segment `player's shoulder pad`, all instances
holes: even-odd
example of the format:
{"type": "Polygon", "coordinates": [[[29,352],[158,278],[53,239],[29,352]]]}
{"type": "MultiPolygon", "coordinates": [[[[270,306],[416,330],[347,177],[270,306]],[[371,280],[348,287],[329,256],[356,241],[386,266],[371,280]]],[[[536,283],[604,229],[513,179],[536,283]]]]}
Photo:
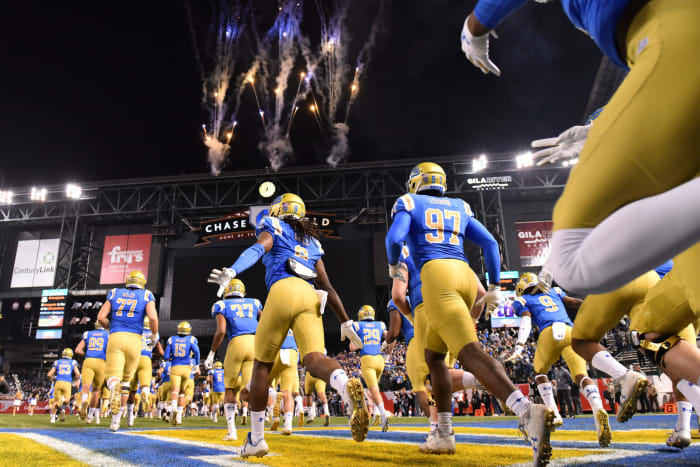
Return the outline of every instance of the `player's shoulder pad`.
{"type": "Polygon", "coordinates": [[[557,295],[564,296],[566,296],[566,294],[560,287],[556,286],[552,288],[553,289],[557,295]]]}
{"type": "Polygon", "coordinates": [[[144,289],[144,300],[148,302],[153,301],[155,301],[155,299],[154,295],[150,290],[146,289],[144,289]]]}
{"type": "Polygon", "coordinates": [[[110,300],[114,298],[116,294],[117,288],[114,288],[110,290],[110,291],[107,295],[107,300],[110,300]]]}
{"type": "Polygon", "coordinates": [[[88,339],[88,331],[85,331],[82,336],[83,341],[88,339]]]}
{"type": "Polygon", "coordinates": [[[382,321],[380,321],[380,325],[383,330],[386,330],[386,324],[382,321]]]}
{"type": "Polygon", "coordinates": [[[357,332],[360,328],[360,322],[354,321],[353,322],[353,327],[357,332]]]}
{"type": "Polygon", "coordinates": [[[322,246],[320,241],[317,239],[312,237],[311,240],[314,245],[318,248],[320,254],[324,256],[325,252],[322,246]]]}
{"type": "Polygon", "coordinates": [[[222,300],[217,300],[212,306],[211,313],[213,318],[217,313],[222,313],[225,309],[225,302],[222,300]]]}
{"type": "Polygon", "coordinates": [[[464,205],[465,212],[466,212],[468,216],[473,217],[474,217],[473,211],[472,211],[470,206],[469,203],[463,200],[462,201],[464,205]]]}
{"type": "Polygon", "coordinates": [[[397,198],[393,206],[391,214],[392,218],[394,217],[397,212],[404,211],[409,212],[415,208],[415,201],[412,194],[407,193],[397,198]]]}
{"type": "Polygon", "coordinates": [[[404,243],[401,250],[401,259],[405,259],[410,257],[410,252],[408,246],[404,243]]]}
{"type": "Polygon", "coordinates": [[[170,336],[167,341],[167,345],[170,345],[172,343],[173,337],[174,336],[170,336]]]}
{"type": "Polygon", "coordinates": [[[263,307],[261,301],[258,299],[254,299],[254,302],[255,306],[258,310],[262,310],[263,307]]]}
{"type": "Polygon", "coordinates": [[[193,344],[197,344],[198,342],[196,337],[194,336],[190,336],[190,342],[193,344]]]}
{"type": "Polygon", "coordinates": [[[268,216],[264,216],[258,226],[257,232],[266,231],[274,235],[282,235],[283,231],[279,218],[268,216]]]}
{"type": "Polygon", "coordinates": [[[513,302],[514,304],[517,303],[521,306],[526,306],[527,304],[525,298],[521,297],[516,297],[513,302]]]}

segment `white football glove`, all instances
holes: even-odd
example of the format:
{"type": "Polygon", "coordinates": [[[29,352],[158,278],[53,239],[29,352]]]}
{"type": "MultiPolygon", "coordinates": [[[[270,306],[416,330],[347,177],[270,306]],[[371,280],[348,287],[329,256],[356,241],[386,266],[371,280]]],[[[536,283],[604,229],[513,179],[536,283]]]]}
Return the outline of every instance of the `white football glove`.
{"type": "Polygon", "coordinates": [[[383,341],[380,347],[380,353],[387,355],[388,354],[388,350],[389,344],[385,341],[383,341]]]}
{"type": "Polygon", "coordinates": [[[551,270],[548,267],[546,263],[542,268],[538,274],[538,286],[541,291],[547,294],[551,288],[553,277],[551,270]]]}
{"type": "Polygon", "coordinates": [[[219,288],[217,292],[217,296],[221,297],[226,287],[232,279],[236,278],[236,273],[233,269],[227,268],[223,268],[223,270],[216,269],[212,269],[212,270],[207,281],[209,283],[218,284],[219,288]]]}
{"type": "Polygon", "coordinates": [[[152,334],[150,338],[151,339],[150,348],[151,352],[157,345],[160,337],[158,333],[154,334],[152,334]]]}
{"type": "Polygon", "coordinates": [[[518,360],[521,356],[524,349],[524,348],[522,344],[516,344],[513,354],[506,359],[506,363],[507,362],[518,360]]]}
{"type": "Polygon", "coordinates": [[[500,294],[500,284],[491,284],[483,298],[488,313],[495,311],[502,302],[500,294]]]}
{"type": "Polygon", "coordinates": [[[349,320],[341,323],[341,341],[343,341],[347,338],[358,350],[363,348],[363,343],[361,339],[355,330],[353,326],[354,324],[353,320],[349,320]]]}
{"type": "Polygon", "coordinates": [[[570,128],[561,133],[558,137],[541,139],[535,140],[531,142],[531,148],[545,148],[538,151],[533,154],[533,160],[537,161],[538,166],[550,163],[554,163],[560,160],[570,160],[578,157],[582,150],[592,123],[585,125],[578,125],[570,128]]]}
{"type": "Polygon", "coordinates": [[[209,370],[213,368],[213,362],[215,357],[215,353],[212,351],[210,351],[204,363],[205,368],[209,370]]]}
{"type": "Polygon", "coordinates": [[[461,47],[467,58],[473,65],[480,69],[485,74],[492,73],[499,77],[501,73],[500,70],[489,58],[489,36],[498,37],[493,30],[488,33],[481,36],[473,36],[467,24],[468,17],[464,24],[461,35],[461,47]]]}
{"type": "Polygon", "coordinates": [[[400,262],[395,265],[389,264],[389,276],[393,279],[397,279],[404,282],[407,282],[407,267],[404,263],[400,262]]]}

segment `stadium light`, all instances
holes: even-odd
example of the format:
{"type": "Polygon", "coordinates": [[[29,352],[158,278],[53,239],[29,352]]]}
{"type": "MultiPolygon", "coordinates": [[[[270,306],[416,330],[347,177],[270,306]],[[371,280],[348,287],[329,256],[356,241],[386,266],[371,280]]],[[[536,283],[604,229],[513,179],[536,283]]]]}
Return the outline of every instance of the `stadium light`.
{"type": "Polygon", "coordinates": [[[80,199],[82,194],[82,189],[80,186],[73,184],[70,183],[66,185],[66,197],[70,199],[80,199]]]}
{"type": "Polygon", "coordinates": [[[37,201],[44,202],[46,201],[47,193],[47,189],[45,188],[41,188],[39,189],[35,187],[32,187],[31,191],[30,198],[33,201],[37,201]]]}
{"type": "Polygon", "coordinates": [[[488,165],[488,160],[485,154],[481,154],[479,157],[472,160],[472,170],[474,173],[479,172],[485,169],[488,165]]]}
{"type": "Polygon", "coordinates": [[[13,195],[14,195],[12,191],[6,190],[0,190],[0,204],[10,204],[12,203],[13,195]]]}
{"type": "Polygon", "coordinates": [[[571,167],[575,165],[578,161],[578,158],[573,158],[575,159],[566,160],[562,162],[563,167],[571,167]]]}
{"type": "Polygon", "coordinates": [[[526,168],[533,166],[534,162],[531,152],[527,152],[516,156],[516,164],[518,169],[526,168]]]}

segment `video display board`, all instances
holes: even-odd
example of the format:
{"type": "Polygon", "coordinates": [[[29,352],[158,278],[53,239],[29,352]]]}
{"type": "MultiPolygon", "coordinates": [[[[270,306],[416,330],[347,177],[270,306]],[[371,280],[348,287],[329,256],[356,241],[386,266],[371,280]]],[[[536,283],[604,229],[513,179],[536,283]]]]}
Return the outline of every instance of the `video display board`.
{"type": "Polygon", "coordinates": [[[44,289],[42,293],[38,326],[39,328],[36,334],[36,339],[60,339],[62,334],[62,330],[67,299],[68,289],[44,289]],[[41,329],[43,328],[59,328],[57,329],[41,329]]]}

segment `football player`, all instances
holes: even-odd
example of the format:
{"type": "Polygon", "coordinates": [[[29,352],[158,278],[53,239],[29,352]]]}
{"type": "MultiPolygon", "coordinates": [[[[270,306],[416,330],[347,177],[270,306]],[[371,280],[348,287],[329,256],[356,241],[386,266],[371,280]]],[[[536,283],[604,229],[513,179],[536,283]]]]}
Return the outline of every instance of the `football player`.
{"type": "Polygon", "coordinates": [[[205,368],[211,367],[217,350],[227,334],[229,340],[223,365],[224,371],[224,382],[226,390],[224,397],[224,411],[227,422],[228,433],[223,440],[237,440],[237,433],[235,425],[236,407],[234,400],[234,391],[248,384],[252,375],[255,356],[255,335],[262,306],[261,302],[254,298],[246,298],[246,291],[244,283],[238,279],[232,279],[227,285],[223,293],[223,299],[216,302],[212,307],[212,316],[216,319],[217,329],[212,341],[212,346],[205,362],[205,368]]]}
{"type": "Polygon", "coordinates": [[[611,434],[607,413],[604,409],[599,391],[592,379],[588,377],[585,360],[572,349],[572,324],[566,309],[577,310],[581,305],[582,300],[567,296],[558,286],[546,291],[540,289],[537,276],[532,273],[523,273],[516,285],[516,297],[512,304],[515,315],[522,317],[514,352],[508,360],[513,361],[520,357],[530,333],[533,320],[539,331],[539,335],[534,359],[535,381],[543,401],[555,413],[554,426],[561,426],[563,422],[555,401],[552,385],[547,376],[548,372],[553,364],[563,357],[575,382],[581,389],[591,406],[594,416],[599,444],[603,447],[610,446],[611,434]]]}
{"type": "Polygon", "coordinates": [[[487,389],[502,400],[520,419],[520,427],[531,443],[536,464],[544,464],[551,455],[550,437],[554,412],[543,405],[532,404],[508,378],[502,365],[483,351],[479,344],[470,311],[475,302],[478,281],[467,263],[463,243],[465,238],[472,240],[483,248],[486,265],[492,283],[484,297],[484,301],[489,311],[498,307],[500,286],[500,256],[497,242],[484,226],[473,218],[469,205],[462,199],[444,197],[447,186],[446,174],[439,165],[429,162],[419,164],[411,171],[407,184],[408,193],[397,199],[392,210],[393,222],[386,238],[386,245],[390,277],[405,281],[405,267],[400,261],[404,240],[408,245],[411,256],[420,272],[425,310],[425,317],[418,313],[415,318],[417,329],[426,336],[420,340],[425,347],[425,359],[428,365],[438,412],[438,429],[430,434],[425,448],[434,453],[454,453],[456,448],[451,416],[451,379],[444,359],[448,350],[459,359],[462,367],[474,374],[487,389]],[[419,324],[422,319],[428,320],[426,325],[419,324]]]}
{"type": "Polygon", "coordinates": [[[55,379],[53,386],[53,402],[50,407],[51,413],[51,423],[55,423],[56,419],[59,414],[59,407],[61,407],[60,414],[60,421],[65,422],[65,404],[70,402],[71,398],[71,386],[74,379],[79,381],[80,377],[79,365],[73,358],[73,350],[69,348],[65,348],[62,352],[61,359],[56,360],[47,375],[49,379],[55,379]]]}
{"type": "Polygon", "coordinates": [[[276,198],[271,204],[269,216],[262,217],[256,229],[257,242],[243,252],[231,267],[212,271],[209,281],[219,285],[219,295],[233,278],[245,271],[262,258],[266,268],[266,281],[269,293],[255,338],[255,361],[250,400],[252,428],[241,451],[241,457],[265,455],[268,451],[264,436],[264,411],[271,368],[289,329],[294,331],[304,367],[313,375],[327,382],[340,393],[347,407],[353,407],[350,425],[355,441],[363,441],[368,431],[368,416],[361,383],[357,378],[349,379],[338,363],[324,355],[324,335],[322,317],[322,297],[314,289],[312,282],[326,294],[329,305],[341,323],[341,339],[351,338],[359,348],[362,344],[339,298],[329,281],[322,258],[324,252],[319,240],[321,234],[316,225],[305,217],[305,206],[303,200],[295,194],[287,193],[276,198]]]}
{"type": "Polygon", "coordinates": [[[106,383],[110,393],[110,400],[112,419],[109,429],[114,432],[119,429],[120,419],[120,409],[127,401],[131,381],[138,365],[141,346],[141,339],[144,317],[148,315],[150,328],[153,335],[153,342],[158,342],[158,318],[153,294],[145,288],[146,279],[143,273],[139,271],[132,271],[127,276],[125,283],[125,288],[115,288],[110,291],[105,302],[98,313],[97,319],[104,328],[109,330],[110,334],[107,345],[105,373],[106,383]],[[111,313],[111,323],[108,317],[111,313]]]}
{"type": "Polygon", "coordinates": [[[184,392],[185,394],[185,407],[190,406],[190,415],[193,415],[192,411],[194,407],[193,402],[195,382],[197,377],[201,376],[201,371],[199,365],[199,361],[192,358],[190,360],[190,366],[191,370],[189,379],[185,384],[184,392]]]}
{"type": "MultiPolygon", "coordinates": [[[[292,330],[290,329],[282,345],[269,374],[270,382],[274,388],[275,382],[279,382],[280,391],[277,395],[278,400],[275,405],[276,410],[282,403],[283,423],[282,434],[289,436],[292,432],[292,423],[293,419],[295,402],[292,394],[295,382],[298,384],[298,370],[297,366],[298,358],[298,347],[292,330]]],[[[272,423],[270,430],[274,432],[279,424],[279,415],[275,414],[272,423]]]]}
{"type": "Polygon", "coordinates": [[[170,407],[171,411],[175,416],[170,417],[172,425],[180,425],[182,422],[182,416],[185,404],[185,388],[191,373],[191,359],[190,355],[194,353],[194,359],[199,362],[200,356],[197,338],[191,335],[191,327],[190,323],[186,321],[181,321],[177,327],[177,336],[172,336],[168,339],[164,354],[164,360],[171,360],[170,375],[170,407]]]}
{"type": "MultiPolygon", "coordinates": [[[[218,423],[218,417],[219,407],[222,402],[224,402],[224,394],[226,390],[225,383],[225,372],[223,368],[223,364],[218,361],[213,364],[213,369],[209,371],[208,382],[211,386],[212,390],[210,394],[211,408],[211,412],[213,416],[213,421],[218,423]]],[[[235,432],[235,424],[234,426],[234,434],[235,432]]]]}
{"type": "Polygon", "coordinates": [[[81,377],[82,384],[81,393],[81,402],[79,415],[81,420],[87,419],[87,423],[91,423],[98,409],[99,397],[104,382],[106,351],[109,334],[98,321],[95,324],[95,330],[84,332],[81,340],[75,348],[75,355],[84,356],[81,377]]]}
{"type": "Polygon", "coordinates": [[[159,379],[159,391],[158,396],[160,413],[159,416],[162,420],[169,420],[173,416],[171,403],[169,403],[172,384],[170,380],[170,373],[172,362],[165,360],[161,360],[157,375],[159,379]]]}
{"type": "Polygon", "coordinates": [[[305,373],[304,384],[304,388],[308,418],[306,423],[312,423],[315,417],[315,410],[313,396],[314,392],[322,405],[324,421],[324,426],[329,426],[330,422],[330,415],[328,401],[326,394],[326,384],[323,380],[313,377],[307,370],[305,373]]]}
{"type": "Polygon", "coordinates": [[[135,399],[137,388],[140,395],[140,401],[144,414],[148,413],[149,409],[152,378],[152,356],[154,349],[158,355],[162,356],[164,352],[162,345],[159,341],[153,342],[149,319],[146,315],[143,324],[143,328],[141,338],[141,352],[135,375],[131,382],[129,397],[127,401],[127,411],[129,415],[127,423],[129,427],[133,426],[134,419],[134,415],[138,410],[138,403],[135,399]],[[135,403],[137,408],[134,410],[135,403]]]}
{"type": "MultiPolygon", "coordinates": [[[[697,347],[679,337],[679,333],[700,315],[700,287],[696,281],[700,271],[700,216],[687,214],[700,211],[700,159],[696,157],[700,134],[692,123],[700,118],[700,107],[695,105],[700,79],[700,69],[694,65],[697,54],[693,46],[700,38],[697,22],[700,18],[700,3],[680,0],[648,1],[566,0],[561,3],[574,25],[588,33],[611,61],[630,71],[602,112],[584,132],[574,127],[556,138],[534,141],[533,146],[546,148],[533,156],[547,162],[578,156],[579,161],[570,173],[566,186],[554,209],[549,269],[559,284],[573,291],[600,294],[618,289],[670,257],[674,257],[675,269],[650,292],[646,313],[632,324],[640,345],[650,357],[680,379],[679,384],[685,389],[700,383],[700,352],[697,347]],[[666,109],[659,119],[647,119],[648,115],[658,114],[658,108],[666,109]],[[670,289],[680,290],[680,296],[670,296],[670,289]],[[573,148],[572,137],[582,149],[573,148]],[[687,307],[679,303],[686,300],[690,303],[687,307]]],[[[488,53],[488,32],[513,11],[523,4],[525,0],[481,0],[466,20],[462,34],[462,47],[469,59],[481,66],[484,71],[492,69],[488,53]]]]}
{"type": "MultiPolygon", "coordinates": [[[[383,432],[387,432],[390,417],[390,413],[385,410],[378,382],[384,370],[385,361],[381,353],[382,344],[386,336],[386,326],[384,322],[375,320],[375,309],[369,305],[363,305],[358,312],[358,320],[354,324],[355,330],[363,341],[363,346],[360,350],[361,372],[366,384],[375,408],[375,415],[379,415],[383,432]]],[[[357,350],[351,342],[350,347],[351,352],[357,350]]]]}

